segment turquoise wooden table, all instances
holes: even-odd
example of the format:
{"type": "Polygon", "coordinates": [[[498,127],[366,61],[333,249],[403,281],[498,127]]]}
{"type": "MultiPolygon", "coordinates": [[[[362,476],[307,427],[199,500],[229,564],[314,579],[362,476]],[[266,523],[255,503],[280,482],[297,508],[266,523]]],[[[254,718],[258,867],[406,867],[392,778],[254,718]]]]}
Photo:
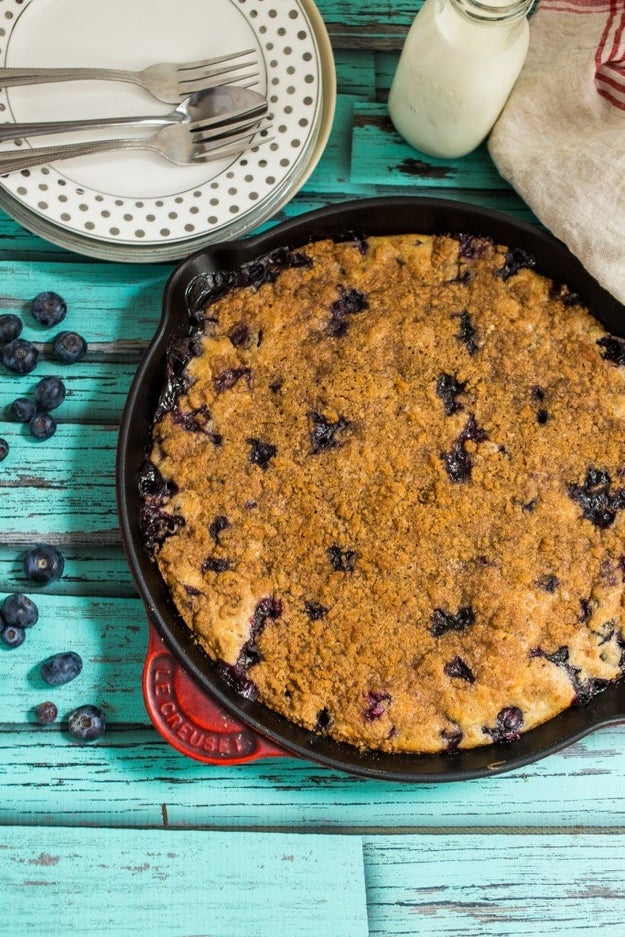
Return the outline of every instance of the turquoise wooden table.
{"type": "MultiPolygon", "coordinates": [[[[0,596],[21,589],[38,601],[40,620],[19,649],[0,648],[0,830],[1,934],[91,934],[235,937],[452,935],[456,937],[581,934],[625,935],[625,726],[606,728],[526,769],[483,780],[412,786],[356,779],[289,757],[232,767],[206,766],[177,754],[152,728],[142,703],[141,676],[147,641],[146,617],[122,554],[115,507],[114,460],[120,414],[131,378],[159,319],[161,292],[173,265],[143,266],[91,261],[45,243],[1,215],[0,224],[1,311],[23,315],[28,336],[43,344],[49,335],[30,318],[28,303],[39,290],[56,290],[68,301],[67,327],[83,333],[90,346],[86,359],[62,371],[68,390],[55,437],[39,444],[6,417],[6,406],[46,373],[59,373],[47,360],[29,377],[0,374],[0,435],[10,441],[10,454],[0,467],[0,596]],[[67,559],[61,580],[41,588],[27,581],[20,566],[25,548],[43,539],[60,547],[67,559]],[[106,735],[88,746],[74,741],[66,730],[67,712],[84,702],[102,706],[108,721],[106,735]],[[85,659],[78,679],[53,691],[42,683],[37,667],[47,655],[71,648],[85,659]],[[35,723],[33,708],[51,695],[59,709],[59,721],[45,728],[35,723]]],[[[337,113],[328,147],[307,185],[274,221],[347,198],[400,193],[440,195],[498,208],[533,222],[530,211],[501,179],[484,150],[446,164],[414,151],[395,134],[387,118],[386,97],[403,39],[418,5],[417,0],[318,0],[335,50],[338,84],[337,113]]]]}

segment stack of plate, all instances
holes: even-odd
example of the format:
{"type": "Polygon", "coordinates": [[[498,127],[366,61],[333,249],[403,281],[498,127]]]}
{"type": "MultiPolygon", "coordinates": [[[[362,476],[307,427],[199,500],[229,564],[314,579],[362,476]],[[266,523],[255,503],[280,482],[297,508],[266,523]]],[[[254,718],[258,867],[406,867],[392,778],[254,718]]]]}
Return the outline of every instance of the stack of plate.
{"type": "MultiPolygon", "coordinates": [[[[177,167],[152,152],[141,151],[85,156],[3,176],[0,180],[0,207],[26,228],[53,243],[85,255],[117,261],[146,262],[178,259],[205,245],[242,236],[273,216],[303,186],[322,154],[331,129],[335,102],[335,77],[331,47],[323,21],[312,0],[176,0],[88,0],[4,0],[0,36],[0,63],[9,66],[97,66],[136,70],[158,62],[185,62],[256,48],[261,72],[254,89],[269,98],[273,141],[229,160],[177,167]]],[[[56,83],[0,89],[0,108],[6,121],[56,120],[168,113],[173,107],[156,102],[140,86],[114,81],[56,83]]],[[[21,147],[85,140],[85,135],[67,134],[22,141],[21,147]]]]}

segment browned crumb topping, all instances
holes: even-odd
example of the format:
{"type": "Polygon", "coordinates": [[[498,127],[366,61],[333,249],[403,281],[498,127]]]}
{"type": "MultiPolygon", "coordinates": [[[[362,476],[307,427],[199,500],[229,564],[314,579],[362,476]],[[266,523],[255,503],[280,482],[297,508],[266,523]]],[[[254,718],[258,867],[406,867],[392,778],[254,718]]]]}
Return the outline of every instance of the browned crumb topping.
{"type": "Polygon", "coordinates": [[[257,268],[250,284],[230,290],[207,307],[197,352],[188,363],[177,393],[170,393],[155,423],[151,478],[144,511],[146,535],[181,615],[229,683],[297,723],[362,748],[428,753],[512,739],[619,678],[624,664],[625,496],[625,342],[608,335],[574,297],[533,271],[528,256],[479,238],[405,235],[338,244],[325,240],[257,268]]]}

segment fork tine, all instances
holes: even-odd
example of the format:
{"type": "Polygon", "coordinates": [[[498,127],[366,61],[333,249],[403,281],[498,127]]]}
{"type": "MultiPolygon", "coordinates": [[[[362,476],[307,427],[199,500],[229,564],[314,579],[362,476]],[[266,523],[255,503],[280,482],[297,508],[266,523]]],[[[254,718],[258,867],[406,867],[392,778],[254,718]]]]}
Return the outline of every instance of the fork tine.
{"type": "Polygon", "coordinates": [[[266,114],[268,105],[266,104],[252,108],[243,108],[229,113],[191,122],[186,125],[189,131],[194,132],[208,131],[214,128],[213,132],[217,135],[223,134],[254,124],[258,124],[266,114]]]}
{"type": "MultiPolygon", "coordinates": [[[[206,137],[194,137],[193,143],[199,147],[212,150],[219,147],[228,146],[245,141],[250,141],[255,135],[258,132],[252,128],[240,132],[221,137],[208,136],[206,137]]],[[[249,142],[245,146],[251,146],[249,142]]]]}
{"type": "Polygon", "coordinates": [[[203,123],[198,123],[189,125],[193,142],[201,145],[216,141],[223,141],[228,143],[265,131],[270,127],[270,122],[262,121],[262,117],[256,116],[245,120],[241,120],[228,124],[210,127],[203,123]]]}
{"type": "MultiPolygon", "coordinates": [[[[241,51],[210,58],[200,61],[184,63],[177,68],[180,72],[188,70],[203,68],[210,68],[223,62],[228,62],[238,58],[242,58],[251,54],[256,53],[257,49],[249,49],[241,51]]],[[[243,63],[232,67],[244,67],[243,63]]]]}
{"type": "Polygon", "coordinates": [[[213,76],[209,76],[185,79],[179,79],[178,83],[181,93],[185,95],[198,91],[222,85],[226,85],[235,82],[245,81],[259,78],[259,72],[252,72],[244,75],[228,77],[218,73],[213,76]]]}
{"type": "Polygon", "coordinates": [[[193,159],[198,162],[213,161],[243,154],[246,151],[255,149],[262,144],[272,142],[274,138],[264,138],[261,140],[255,141],[250,145],[231,144],[222,146],[211,147],[204,149],[199,147],[193,151],[193,159]]]}

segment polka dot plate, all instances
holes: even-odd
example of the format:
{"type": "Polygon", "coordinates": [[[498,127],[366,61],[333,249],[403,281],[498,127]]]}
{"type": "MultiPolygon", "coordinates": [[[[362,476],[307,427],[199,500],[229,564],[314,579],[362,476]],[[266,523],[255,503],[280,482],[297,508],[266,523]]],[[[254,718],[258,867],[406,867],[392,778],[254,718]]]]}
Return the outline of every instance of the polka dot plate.
{"type": "MultiPolygon", "coordinates": [[[[321,157],[330,132],[335,105],[335,77],[331,46],[321,16],[311,0],[146,0],[0,0],[0,64],[12,67],[98,66],[137,70],[158,62],[185,62],[255,48],[259,65],[253,89],[268,97],[272,119],[271,140],[231,159],[186,166],[176,165],[149,151],[122,151],[74,158],[3,176],[0,180],[0,207],[23,226],[51,242],[89,256],[131,262],[148,262],[177,259],[200,247],[244,235],[273,216],[303,185],[321,157]]],[[[157,102],[140,86],[118,81],[73,81],[0,89],[0,120],[27,121],[166,114],[175,107],[157,102]]],[[[48,135],[3,145],[4,150],[103,137],[102,131],[82,131],[77,134],[48,135]]]]}

